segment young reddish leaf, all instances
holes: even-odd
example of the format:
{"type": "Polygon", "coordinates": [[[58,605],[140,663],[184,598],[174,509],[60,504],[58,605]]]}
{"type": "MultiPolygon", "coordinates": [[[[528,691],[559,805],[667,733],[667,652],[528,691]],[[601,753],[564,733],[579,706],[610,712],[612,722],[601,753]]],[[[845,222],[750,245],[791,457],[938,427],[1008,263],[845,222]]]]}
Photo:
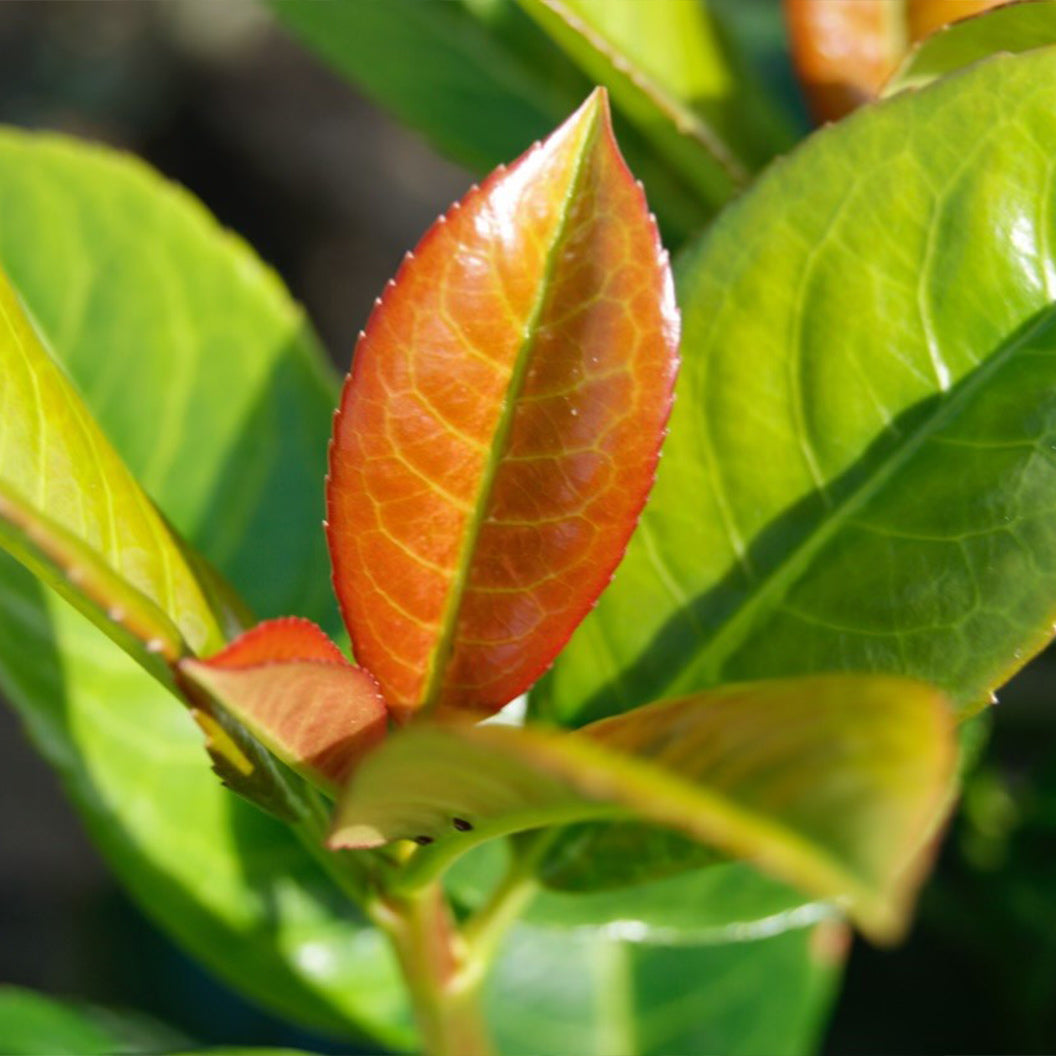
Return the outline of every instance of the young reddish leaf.
{"type": "Polygon", "coordinates": [[[910,44],[949,23],[999,5],[1007,0],[784,0],[794,64],[815,116],[819,121],[835,120],[874,98],[903,58],[910,44]]]}
{"type": "Polygon", "coordinates": [[[208,660],[209,666],[235,670],[247,668],[262,664],[289,661],[325,661],[351,666],[340,650],[320,628],[309,620],[297,617],[287,617],[266,621],[248,631],[208,660]]]}
{"type": "Polygon", "coordinates": [[[652,484],[677,366],[678,321],[668,266],[641,190],[622,161],[612,134],[605,95],[599,89],[567,123],[509,168],[498,170],[433,225],[378,304],[357,349],[335,424],[328,488],[329,536],[336,588],[358,659],[376,676],[398,719],[425,708],[438,713],[495,711],[531,684],[546,668],[612,576],[652,484]]]}
{"type": "Polygon", "coordinates": [[[310,621],[291,617],[261,623],[207,661],[183,660],[179,667],[188,680],[233,715],[279,758],[310,780],[331,790],[347,778],[356,761],[385,736],[387,713],[376,684],[368,673],[350,664],[324,633],[310,621]]]}

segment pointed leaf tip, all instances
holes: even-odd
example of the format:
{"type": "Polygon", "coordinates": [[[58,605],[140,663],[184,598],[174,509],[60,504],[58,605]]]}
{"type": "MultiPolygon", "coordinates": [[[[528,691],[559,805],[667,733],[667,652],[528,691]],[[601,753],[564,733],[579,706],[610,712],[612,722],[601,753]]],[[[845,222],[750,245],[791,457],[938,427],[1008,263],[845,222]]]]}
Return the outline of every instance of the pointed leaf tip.
{"type": "Polygon", "coordinates": [[[595,601],[622,555],[653,480],[677,367],[678,319],[670,273],[642,193],[625,165],[611,133],[606,92],[599,88],[550,138],[483,182],[428,231],[369,320],[343,393],[331,448],[327,519],[336,590],[357,656],[378,679],[397,718],[425,709],[441,714],[494,712],[541,675],[595,601]]]}
{"type": "Polygon", "coordinates": [[[234,716],[280,759],[309,780],[330,790],[341,785],[361,756],[378,744],[386,733],[387,712],[378,687],[368,673],[351,665],[320,628],[306,620],[292,617],[265,622],[247,632],[221,652],[206,661],[184,660],[179,670],[199,690],[234,716]]]}

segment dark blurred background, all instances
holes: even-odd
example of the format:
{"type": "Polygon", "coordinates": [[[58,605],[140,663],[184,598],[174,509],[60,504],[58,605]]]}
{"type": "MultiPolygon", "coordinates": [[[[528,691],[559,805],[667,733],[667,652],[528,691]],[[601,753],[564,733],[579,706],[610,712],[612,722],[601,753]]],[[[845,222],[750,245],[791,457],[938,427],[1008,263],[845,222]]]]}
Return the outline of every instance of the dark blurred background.
{"type": "MultiPolygon", "coordinates": [[[[344,369],[374,296],[434,216],[470,184],[471,176],[436,157],[415,135],[399,128],[292,42],[250,0],[160,0],[153,2],[0,2],[0,122],[65,131],[133,151],[194,192],[226,224],[247,238],[305,304],[335,362],[344,369]]],[[[1056,657],[1043,656],[1003,692],[984,761],[971,779],[910,941],[896,951],[878,952],[856,944],[826,1048],[837,1053],[1056,1052],[1056,657]]],[[[147,1011],[206,1043],[296,1044],[337,1051],[266,1017],[206,977],[146,922],[113,883],[49,771],[31,750],[11,712],[0,705],[0,982],[147,1011]]]]}

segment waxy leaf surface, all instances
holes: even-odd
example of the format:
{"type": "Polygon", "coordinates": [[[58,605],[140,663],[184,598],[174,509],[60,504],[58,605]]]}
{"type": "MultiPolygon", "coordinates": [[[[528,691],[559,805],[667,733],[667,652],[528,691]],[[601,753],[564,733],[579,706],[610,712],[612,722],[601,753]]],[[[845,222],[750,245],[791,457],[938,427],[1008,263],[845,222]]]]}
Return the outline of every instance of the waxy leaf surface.
{"type": "Polygon", "coordinates": [[[217,648],[223,641],[218,623],[176,540],[95,422],[71,383],[45,347],[7,279],[0,275],[0,543],[85,609],[122,642],[138,638],[137,654],[162,653],[172,659],[190,649],[217,648]]]}
{"type": "Polygon", "coordinates": [[[652,0],[648,3],[612,3],[605,0],[519,0],[521,5],[597,83],[608,85],[615,102],[702,201],[717,209],[750,180],[751,173],[769,160],[774,153],[791,145],[791,140],[712,10],[705,5],[683,0],[652,0]]]}
{"type": "Polygon", "coordinates": [[[310,621],[289,617],[261,623],[206,661],[185,660],[180,663],[180,672],[233,715],[271,751],[307,779],[331,791],[343,783],[358,757],[381,741],[386,731],[387,711],[376,684],[369,674],[350,664],[327,636],[310,621]]]}
{"type": "Polygon", "coordinates": [[[1051,0],[1032,0],[1026,3],[1012,3],[984,14],[953,23],[921,41],[912,49],[883,88],[882,95],[888,96],[909,88],[920,88],[938,78],[977,61],[1002,52],[1017,53],[1056,43],[1056,3],[1051,0]]]}
{"type": "Polygon", "coordinates": [[[679,830],[737,857],[742,857],[820,897],[842,899],[863,929],[879,940],[899,934],[920,876],[920,849],[937,824],[947,799],[954,755],[950,717],[945,701],[932,689],[903,679],[838,675],[731,686],[681,700],[660,702],[583,728],[575,733],[491,726],[449,728],[420,725],[401,732],[362,763],[339,805],[331,845],[363,848],[403,838],[472,842],[545,824],[602,816],[616,808],[679,830]]]}
{"type": "Polygon", "coordinates": [[[1056,444],[1056,215],[1052,208],[1056,126],[1056,52],[1046,49],[988,60],[959,75],[868,108],[813,137],[740,200],[678,269],[685,326],[685,367],[657,486],[616,580],[562,655],[535,704],[558,721],[576,724],[656,699],[731,681],[842,669],[912,675],[945,689],[963,713],[974,711],[1048,640],[1056,613],[1056,466],[1051,455],[1056,444]]]}
{"type": "Polygon", "coordinates": [[[495,711],[540,676],[604,587],[626,546],[653,479],[677,363],[677,318],[667,265],[641,191],[623,164],[613,139],[603,94],[597,93],[552,137],[472,192],[431,229],[380,301],[357,348],[335,425],[328,490],[329,536],[337,591],[358,659],[378,680],[391,708],[404,717],[422,708],[442,713],[495,711]]]}
{"type": "MultiPolygon", "coordinates": [[[[185,193],[131,158],[59,137],[0,132],[0,257],[30,312],[124,460],[185,536],[198,545],[263,615],[299,612],[330,628],[338,624],[328,581],[328,562],[319,520],[330,415],[339,391],[300,313],[268,269],[185,193]]],[[[4,554],[0,554],[0,683],[36,745],[56,769],[106,862],[149,918],[228,984],[293,1020],[348,1037],[370,1029],[389,1046],[412,1046],[413,1036],[395,962],[384,939],[357,916],[291,831],[224,789],[211,772],[199,732],[185,708],[98,630],[4,554]]]]}

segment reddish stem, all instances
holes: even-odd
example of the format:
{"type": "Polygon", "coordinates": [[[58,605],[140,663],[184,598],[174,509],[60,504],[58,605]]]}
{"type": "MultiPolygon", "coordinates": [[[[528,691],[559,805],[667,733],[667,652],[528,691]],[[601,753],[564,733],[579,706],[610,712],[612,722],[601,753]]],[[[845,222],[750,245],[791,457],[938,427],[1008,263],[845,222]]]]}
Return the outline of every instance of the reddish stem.
{"type": "Polygon", "coordinates": [[[424,1056],[492,1056],[492,1049],[479,1003],[479,975],[465,970],[466,952],[442,889],[437,882],[409,895],[388,897],[372,905],[372,916],[390,938],[407,983],[421,1036],[424,1056]]]}

